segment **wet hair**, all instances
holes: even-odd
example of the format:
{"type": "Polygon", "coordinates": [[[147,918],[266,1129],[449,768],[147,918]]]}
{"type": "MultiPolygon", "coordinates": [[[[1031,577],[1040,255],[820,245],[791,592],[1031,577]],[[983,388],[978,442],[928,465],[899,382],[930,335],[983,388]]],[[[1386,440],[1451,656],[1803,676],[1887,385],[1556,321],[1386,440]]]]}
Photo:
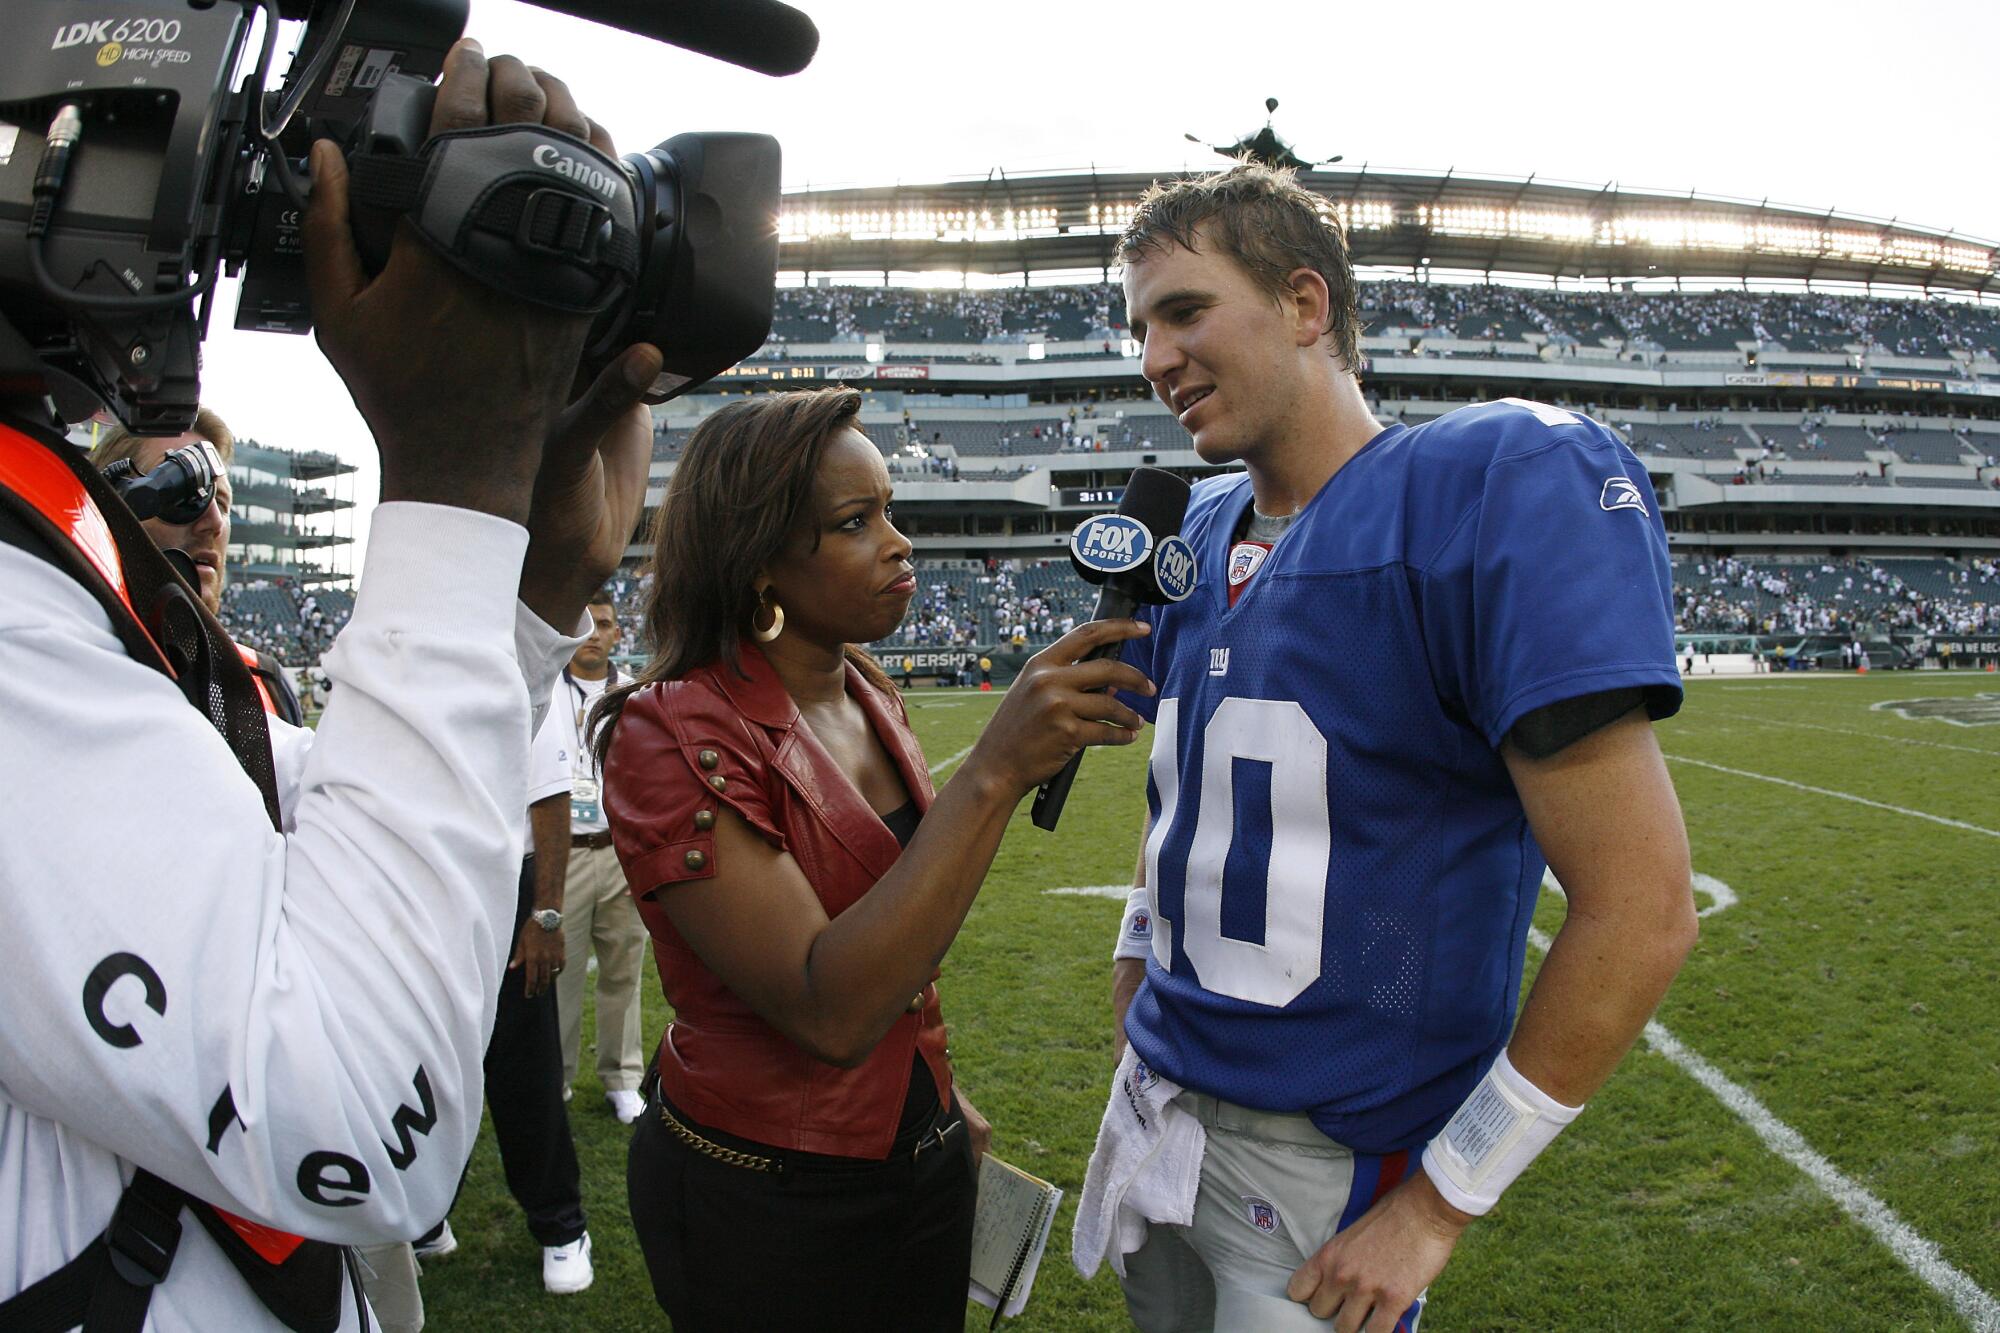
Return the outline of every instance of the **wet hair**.
{"type": "Polygon", "coordinates": [[[1128,265],[1172,244],[1198,254],[1208,246],[1237,262],[1255,282],[1279,300],[1290,290],[1290,275],[1303,267],[1320,274],[1329,289],[1331,309],[1326,336],[1332,340],[1332,352],[1350,372],[1359,372],[1358,341],[1361,328],[1356,280],[1344,228],[1332,202],[1299,184],[1293,169],[1271,167],[1247,161],[1217,172],[1155,184],[1145,193],[1119,241],[1119,260],[1128,265]]]}

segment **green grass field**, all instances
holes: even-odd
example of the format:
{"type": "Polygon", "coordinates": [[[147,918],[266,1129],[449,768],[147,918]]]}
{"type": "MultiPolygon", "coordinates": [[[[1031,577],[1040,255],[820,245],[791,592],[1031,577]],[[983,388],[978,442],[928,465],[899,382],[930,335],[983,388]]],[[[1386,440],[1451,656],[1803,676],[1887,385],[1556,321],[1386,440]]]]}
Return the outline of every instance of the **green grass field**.
{"type": "MultiPolygon", "coordinates": [[[[1425,1330],[2000,1330],[2000,724],[1964,726],[1872,707],[1902,699],[2000,697],[2000,676],[1883,674],[1695,681],[1683,714],[1659,727],[1691,832],[1694,868],[1706,886],[1702,939],[1648,1035],[1590,1107],[1489,1216],[1471,1227],[1434,1291],[1425,1330]]],[[[1067,1259],[1071,1218],[1109,1078],[1108,953],[1121,908],[1109,899],[1046,892],[1129,880],[1143,803],[1144,746],[1090,756],[1056,836],[1032,828],[1023,805],[940,980],[961,1080],[995,1126],[995,1151],[1068,1191],[1021,1331],[1127,1328],[1115,1280],[1080,1281],[1067,1259]]],[[[623,1130],[586,1071],[571,1108],[598,1266],[595,1288],[575,1297],[544,1295],[538,1256],[483,1139],[453,1220],[462,1247],[423,1278],[432,1329],[664,1328],[627,1224],[623,1130]]],[[[910,697],[918,731],[934,763],[958,754],[976,738],[996,696],[923,690],[910,697]]],[[[1561,926],[1562,899],[1545,892],[1536,924],[1549,935],[1561,926]]],[[[648,1047],[668,1019],[649,974],[648,1047]]]]}

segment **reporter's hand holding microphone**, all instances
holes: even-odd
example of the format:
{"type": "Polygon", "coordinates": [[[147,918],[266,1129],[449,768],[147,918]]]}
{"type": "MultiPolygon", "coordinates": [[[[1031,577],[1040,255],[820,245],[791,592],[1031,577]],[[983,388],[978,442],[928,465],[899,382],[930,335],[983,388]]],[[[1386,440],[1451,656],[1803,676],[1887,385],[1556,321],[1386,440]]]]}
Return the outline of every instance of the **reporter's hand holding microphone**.
{"type": "Polygon", "coordinates": [[[1119,644],[1150,633],[1150,626],[1134,619],[1119,618],[1087,621],[1032,657],[1006,694],[958,775],[993,784],[997,795],[1011,803],[1060,772],[1083,748],[1095,745],[1127,746],[1138,740],[1145,720],[1109,691],[1121,691],[1150,696],[1156,692],[1151,682],[1136,668],[1118,659],[1119,644]]]}

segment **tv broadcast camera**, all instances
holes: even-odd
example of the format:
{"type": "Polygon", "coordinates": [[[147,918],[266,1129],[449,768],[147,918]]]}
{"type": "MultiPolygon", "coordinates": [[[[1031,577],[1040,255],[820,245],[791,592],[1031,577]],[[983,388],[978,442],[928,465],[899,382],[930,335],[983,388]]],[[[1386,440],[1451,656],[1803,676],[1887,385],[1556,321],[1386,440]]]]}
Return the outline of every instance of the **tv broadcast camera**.
{"type": "MultiPolygon", "coordinates": [[[[1102,587],[1091,619],[1129,618],[1140,604],[1159,605],[1183,601],[1197,585],[1197,566],[1192,548],[1179,534],[1192,493],[1188,481],[1161,468],[1141,467],[1130,473],[1117,513],[1092,515],[1074,530],[1070,544],[1071,561],[1079,576],[1102,587]]],[[[1081,749],[1038,790],[1030,812],[1033,823],[1044,830],[1054,831],[1083,758],[1081,749]]],[[[1091,652],[1083,660],[1116,654],[1121,647],[1114,642],[1091,652]]]]}
{"type": "MultiPolygon", "coordinates": [[[[765,134],[686,133],[619,160],[547,126],[497,126],[427,138],[434,80],[465,25],[468,0],[11,0],[0,58],[0,406],[33,414],[50,397],[65,420],[78,420],[105,404],[136,433],[177,434],[190,428],[198,406],[200,354],[218,269],[245,273],[236,327],[303,334],[310,329],[302,241],[307,155],[314,139],[333,139],[350,159],[356,248],[376,271],[403,216],[443,258],[477,280],[529,302],[592,317],[583,369],[592,372],[637,340],[658,345],[665,361],[648,401],[683,394],[754,351],[768,334],[776,269],[779,145],[765,134]],[[267,90],[282,18],[306,23],[282,89],[267,90]],[[250,72],[229,86],[262,33],[250,72]]],[[[770,74],[793,73],[811,62],[818,34],[807,16],[775,0],[535,0],[542,7],[593,19],[770,74]]]]}

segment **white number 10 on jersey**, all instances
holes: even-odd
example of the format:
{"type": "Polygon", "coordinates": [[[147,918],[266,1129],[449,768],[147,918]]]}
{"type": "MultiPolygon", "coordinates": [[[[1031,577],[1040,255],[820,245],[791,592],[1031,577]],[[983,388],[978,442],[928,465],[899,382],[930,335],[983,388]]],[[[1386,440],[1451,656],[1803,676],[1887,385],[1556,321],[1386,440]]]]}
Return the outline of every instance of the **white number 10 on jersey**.
{"type": "Polygon", "coordinates": [[[1229,698],[1218,704],[1204,730],[1198,790],[1182,793],[1177,759],[1180,699],[1163,699],[1158,706],[1150,770],[1161,804],[1145,849],[1145,871],[1155,922],[1152,949],[1159,964],[1171,972],[1175,935],[1204,990],[1271,1007],[1285,1007],[1320,976],[1331,844],[1327,789],[1327,740],[1295,701],[1229,698]],[[1267,837],[1255,839],[1271,849],[1261,872],[1265,909],[1263,944],[1222,935],[1222,895],[1253,889],[1240,872],[1235,884],[1224,885],[1224,869],[1239,831],[1235,826],[1234,760],[1254,760],[1271,765],[1269,810],[1250,817],[1271,820],[1267,837]],[[1193,806],[1194,830],[1179,877],[1186,886],[1179,921],[1170,920],[1161,907],[1161,856],[1183,812],[1183,796],[1193,806]]]}

